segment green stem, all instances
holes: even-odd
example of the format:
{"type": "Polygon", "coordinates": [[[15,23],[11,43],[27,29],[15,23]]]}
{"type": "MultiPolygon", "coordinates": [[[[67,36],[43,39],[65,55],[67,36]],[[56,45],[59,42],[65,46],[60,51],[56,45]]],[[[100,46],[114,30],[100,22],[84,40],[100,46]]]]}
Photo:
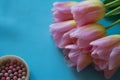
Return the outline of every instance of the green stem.
{"type": "Polygon", "coordinates": [[[112,7],[115,7],[120,5],[120,0],[117,0],[110,2],[106,4],[105,5],[106,8],[108,9],[112,7]]]}
{"type": "Polygon", "coordinates": [[[109,12],[106,13],[104,17],[107,17],[115,14],[119,12],[120,12],[120,6],[118,6],[118,7],[114,9],[109,12]]]}
{"type": "Polygon", "coordinates": [[[106,29],[112,28],[114,26],[120,23],[120,19],[118,19],[118,20],[114,22],[110,25],[105,28],[106,29]]]}

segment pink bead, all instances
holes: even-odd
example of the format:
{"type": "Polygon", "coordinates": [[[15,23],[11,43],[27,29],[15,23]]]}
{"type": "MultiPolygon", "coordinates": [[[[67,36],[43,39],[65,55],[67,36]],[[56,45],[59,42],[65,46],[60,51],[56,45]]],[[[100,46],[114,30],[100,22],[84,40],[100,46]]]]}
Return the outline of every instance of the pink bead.
{"type": "Polygon", "coordinates": [[[25,76],[26,74],[26,72],[22,72],[22,75],[25,76]]]}
{"type": "Polygon", "coordinates": [[[6,77],[6,80],[10,80],[10,77],[6,77]]]}
{"type": "Polygon", "coordinates": [[[13,68],[12,64],[10,67],[9,65],[9,69],[13,69],[13,68]]]}
{"type": "Polygon", "coordinates": [[[20,70],[20,66],[17,66],[16,69],[19,70],[20,70]]]}
{"type": "Polygon", "coordinates": [[[25,80],[26,77],[24,76],[22,76],[22,80],[25,80]]]}
{"type": "Polygon", "coordinates": [[[1,80],[5,80],[5,77],[2,77],[1,80]]]}
{"type": "Polygon", "coordinates": [[[7,76],[10,74],[6,73],[4,75],[5,77],[9,77],[7,76]]]}
{"type": "Polygon", "coordinates": [[[14,72],[14,75],[17,76],[18,74],[18,72],[14,72]]]}
{"type": "Polygon", "coordinates": [[[7,67],[5,67],[5,70],[8,71],[10,69],[7,67]]]}
{"type": "Polygon", "coordinates": [[[26,71],[26,68],[22,68],[22,71],[26,71]]]}
{"type": "Polygon", "coordinates": [[[5,73],[6,71],[4,69],[0,72],[5,73]]]}
{"type": "Polygon", "coordinates": [[[20,70],[17,72],[21,74],[22,72],[22,70],[20,70]]]}
{"type": "Polygon", "coordinates": [[[18,79],[16,75],[15,77],[14,75],[13,80],[17,80],[18,79]]]}
{"type": "Polygon", "coordinates": [[[12,72],[16,72],[17,71],[16,68],[11,69],[14,71],[12,72]]]}
{"type": "Polygon", "coordinates": [[[12,66],[16,67],[18,65],[15,64],[12,66]]]}

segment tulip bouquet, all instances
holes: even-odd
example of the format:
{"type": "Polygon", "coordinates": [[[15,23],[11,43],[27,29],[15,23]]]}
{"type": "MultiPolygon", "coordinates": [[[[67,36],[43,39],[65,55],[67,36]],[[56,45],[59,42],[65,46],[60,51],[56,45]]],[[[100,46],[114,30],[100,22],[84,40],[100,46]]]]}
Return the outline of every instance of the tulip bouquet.
{"type": "Polygon", "coordinates": [[[103,2],[99,0],[83,0],[85,1],[77,2],[70,1],[68,2],[55,2],[53,5],[52,11],[53,15],[53,20],[54,18],[55,23],[50,25],[50,32],[54,40],[56,45],[58,48],[62,49],[65,56],[65,60],[66,60],[69,66],[76,66],[78,72],[82,70],[88,66],[88,65],[93,64],[96,70],[104,73],[105,78],[111,78],[112,76],[117,70],[120,66],[120,62],[119,64],[120,58],[120,34],[109,35],[108,36],[106,31],[110,28],[119,23],[120,23],[120,19],[114,22],[110,25],[106,27],[105,27],[101,24],[97,23],[99,20],[105,17],[109,17],[120,14],[120,0],[112,0],[114,1],[107,0],[103,2]]]}

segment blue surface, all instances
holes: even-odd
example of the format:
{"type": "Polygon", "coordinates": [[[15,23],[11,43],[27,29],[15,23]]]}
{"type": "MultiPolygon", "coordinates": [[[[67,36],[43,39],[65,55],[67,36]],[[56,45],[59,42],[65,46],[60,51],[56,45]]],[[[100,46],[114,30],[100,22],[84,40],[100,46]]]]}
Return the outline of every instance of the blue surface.
{"type": "MultiPolygon", "coordinates": [[[[16,55],[22,57],[28,64],[30,68],[30,80],[105,80],[100,74],[100,73],[95,71],[91,66],[81,72],[76,72],[76,69],[68,67],[61,53],[61,51],[56,48],[54,43],[50,35],[49,30],[49,24],[53,23],[52,21],[52,17],[51,13],[52,3],[58,0],[4,0],[0,0],[0,56],[9,55],[16,55]]],[[[111,34],[120,33],[120,29],[119,27],[120,25],[117,26],[113,28],[108,31],[108,34],[111,34]]],[[[110,24],[112,22],[104,19],[98,22],[101,23],[105,25],[106,26],[110,24]]],[[[120,72],[119,74],[119,72],[110,80],[118,80],[120,72]]],[[[60,1],[65,1],[63,0],[59,0],[60,1]]]]}

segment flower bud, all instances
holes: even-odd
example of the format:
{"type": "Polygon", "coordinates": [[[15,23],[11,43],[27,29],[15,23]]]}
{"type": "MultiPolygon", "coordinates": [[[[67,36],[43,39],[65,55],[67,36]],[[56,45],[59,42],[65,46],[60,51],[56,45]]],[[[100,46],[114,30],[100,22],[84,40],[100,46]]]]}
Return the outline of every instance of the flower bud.
{"type": "Polygon", "coordinates": [[[53,18],[55,22],[59,22],[68,20],[72,20],[73,19],[73,15],[71,13],[71,7],[76,4],[78,3],[76,2],[55,2],[53,5],[52,11],[53,15],[53,18]]]}
{"type": "Polygon", "coordinates": [[[103,18],[105,13],[105,9],[104,5],[101,1],[97,0],[87,0],[85,1],[79,2],[79,3],[73,6],[72,5],[71,11],[73,15],[73,17],[79,26],[84,25],[91,23],[97,22],[99,19],[103,18]]]}

